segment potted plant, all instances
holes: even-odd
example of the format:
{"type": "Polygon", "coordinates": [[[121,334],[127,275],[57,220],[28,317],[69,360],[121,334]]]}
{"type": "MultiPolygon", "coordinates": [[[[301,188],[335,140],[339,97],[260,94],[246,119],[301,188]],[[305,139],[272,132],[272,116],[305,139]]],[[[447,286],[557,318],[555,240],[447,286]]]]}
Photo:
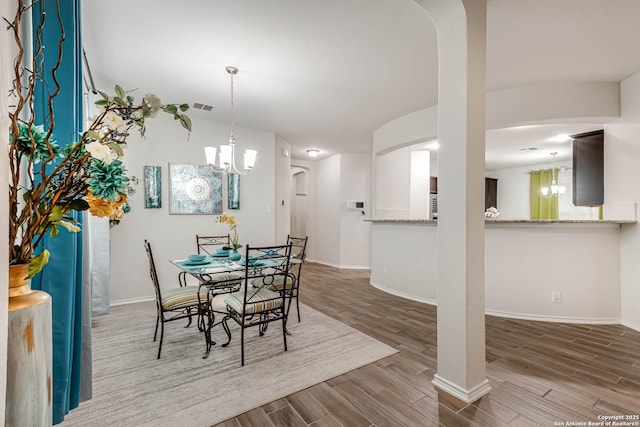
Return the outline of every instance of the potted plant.
{"type": "Polygon", "coordinates": [[[41,245],[45,235],[55,237],[63,229],[73,233],[80,231],[80,225],[73,215],[74,211],[88,210],[91,214],[109,218],[112,224],[117,224],[129,208],[127,202],[130,180],[123,163],[128,136],[136,130],[144,135],[146,123],[160,112],[171,114],[186,130],[191,131],[191,120],[185,113],[189,106],[185,104],[163,104],[157,96],[148,94],[136,101],[133,94],[116,85],[113,93],[100,92],[101,98],[96,103],[99,113],[90,119],[86,129],[79,134],[65,135],[56,133],[56,120],[68,113],[62,110],[54,111],[54,99],[62,92],[57,76],[63,58],[62,45],[65,37],[58,3],[54,5],[59,16],[50,16],[47,26],[60,24],[61,34],[58,42],[47,46],[47,56],[55,65],[49,69],[42,58],[45,48],[43,40],[44,16],[34,24],[33,37],[28,47],[23,44],[23,18],[30,14],[35,2],[27,4],[18,0],[14,19],[5,19],[10,39],[15,41],[16,58],[13,62],[9,98],[9,144],[6,152],[9,157],[9,234],[9,324],[7,396],[7,424],[27,422],[23,415],[28,413],[34,425],[49,425],[51,416],[51,303],[48,294],[30,290],[29,279],[41,271],[48,262],[50,252],[41,245]],[[46,95],[38,100],[36,85],[43,85],[46,95]],[[29,337],[29,345],[23,347],[24,337],[29,337]],[[41,120],[36,119],[36,111],[42,112],[41,120]],[[44,83],[49,78],[53,83],[44,83]]]}

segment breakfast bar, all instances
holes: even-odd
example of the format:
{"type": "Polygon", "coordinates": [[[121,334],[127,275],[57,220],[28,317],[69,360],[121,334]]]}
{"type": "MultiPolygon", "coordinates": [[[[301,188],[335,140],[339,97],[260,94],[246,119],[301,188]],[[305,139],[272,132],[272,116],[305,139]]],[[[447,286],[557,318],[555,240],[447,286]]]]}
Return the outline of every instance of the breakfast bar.
{"type": "MultiPolygon", "coordinates": [[[[514,318],[581,323],[620,323],[620,235],[623,227],[633,227],[636,221],[546,220],[498,220],[486,219],[485,224],[485,305],[487,314],[514,318]]],[[[437,304],[437,220],[385,219],[371,219],[371,285],[389,293],[430,304],[437,304]]]]}

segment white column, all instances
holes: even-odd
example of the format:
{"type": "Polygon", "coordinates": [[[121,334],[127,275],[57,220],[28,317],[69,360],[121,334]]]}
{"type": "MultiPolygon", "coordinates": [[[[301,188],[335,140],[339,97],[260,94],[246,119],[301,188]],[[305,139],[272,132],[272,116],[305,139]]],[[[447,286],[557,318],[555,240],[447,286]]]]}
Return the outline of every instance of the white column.
{"type": "Polygon", "coordinates": [[[423,5],[431,15],[437,30],[439,70],[439,103],[438,132],[439,148],[438,209],[438,365],[433,384],[440,389],[466,402],[472,402],[489,392],[490,388],[485,375],[484,262],[484,214],[485,93],[486,15],[486,0],[423,0],[423,5]]]}

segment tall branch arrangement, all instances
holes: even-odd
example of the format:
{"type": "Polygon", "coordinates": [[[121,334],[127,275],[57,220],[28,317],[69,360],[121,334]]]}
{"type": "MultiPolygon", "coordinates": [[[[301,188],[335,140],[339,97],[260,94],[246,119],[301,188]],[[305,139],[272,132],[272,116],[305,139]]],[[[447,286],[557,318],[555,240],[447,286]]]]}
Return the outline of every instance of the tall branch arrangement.
{"type": "MultiPolygon", "coordinates": [[[[191,131],[191,120],[185,113],[188,109],[188,104],[163,104],[157,96],[148,93],[137,103],[132,95],[116,85],[113,94],[99,92],[102,98],[95,102],[100,113],[89,120],[88,128],[63,147],[54,138],[55,123],[54,100],[62,89],[56,75],[62,62],[62,46],[65,36],[57,0],[57,23],[62,31],[57,43],[57,56],[54,67],[45,71],[43,58],[44,48],[42,35],[45,15],[34,32],[32,59],[25,59],[26,50],[20,35],[20,27],[24,17],[31,12],[31,4],[20,0],[13,20],[4,19],[15,43],[17,52],[13,65],[12,85],[9,92],[10,101],[9,158],[9,265],[29,263],[29,278],[38,273],[48,261],[50,253],[40,246],[45,235],[56,236],[61,227],[71,232],[80,232],[79,223],[73,218],[72,211],[89,210],[92,215],[109,218],[112,224],[117,224],[129,208],[127,202],[130,180],[122,162],[128,137],[134,129],[144,136],[146,120],[157,116],[160,111],[170,114],[187,130],[191,131]],[[47,89],[44,123],[36,123],[34,108],[36,81],[47,89]],[[46,86],[43,79],[46,73],[51,77],[52,85],[46,86]]],[[[47,46],[47,55],[56,54],[53,46],[47,46]]]]}

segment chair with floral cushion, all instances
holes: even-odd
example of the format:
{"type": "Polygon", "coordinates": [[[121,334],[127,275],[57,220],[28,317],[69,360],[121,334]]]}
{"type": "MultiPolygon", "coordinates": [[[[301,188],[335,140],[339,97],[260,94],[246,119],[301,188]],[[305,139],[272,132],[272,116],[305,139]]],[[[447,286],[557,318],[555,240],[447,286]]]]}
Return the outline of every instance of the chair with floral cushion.
{"type": "Polygon", "coordinates": [[[202,289],[198,286],[183,286],[166,290],[161,290],[150,244],[146,239],[144,244],[148,259],[151,279],[155,292],[157,313],[155,330],[154,335],[154,343],[157,338],[158,327],[160,324],[160,336],[157,359],[160,359],[164,333],[164,324],[171,321],[188,318],[187,328],[191,325],[193,315],[201,316],[207,313],[209,302],[209,296],[206,288],[202,289]]]}
{"type": "Polygon", "coordinates": [[[243,261],[245,277],[243,285],[240,291],[229,294],[224,300],[227,310],[227,314],[223,320],[223,325],[229,340],[221,346],[225,347],[232,341],[228,321],[233,320],[240,326],[241,342],[241,365],[244,366],[245,360],[245,329],[257,327],[260,336],[264,335],[268,324],[274,322],[281,322],[285,352],[287,350],[286,331],[287,312],[286,303],[286,292],[279,292],[269,289],[276,281],[282,281],[282,289],[287,290],[291,288],[292,284],[289,271],[291,252],[291,244],[266,247],[253,247],[247,245],[243,261]]]}

